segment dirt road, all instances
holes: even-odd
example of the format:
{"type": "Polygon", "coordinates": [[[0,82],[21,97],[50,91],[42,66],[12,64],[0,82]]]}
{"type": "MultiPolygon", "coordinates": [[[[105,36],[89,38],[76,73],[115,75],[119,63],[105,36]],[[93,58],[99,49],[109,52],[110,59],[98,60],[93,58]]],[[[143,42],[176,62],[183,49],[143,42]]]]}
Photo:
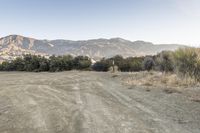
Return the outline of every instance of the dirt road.
{"type": "Polygon", "coordinates": [[[167,94],[159,89],[153,89],[150,91],[142,87],[134,87],[123,85],[121,81],[117,78],[115,78],[109,73],[83,72],[73,72],[52,73],[23,73],[17,72],[5,73],[0,73],[0,133],[200,133],[200,103],[191,101],[184,95],[180,93],[167,94]]]}

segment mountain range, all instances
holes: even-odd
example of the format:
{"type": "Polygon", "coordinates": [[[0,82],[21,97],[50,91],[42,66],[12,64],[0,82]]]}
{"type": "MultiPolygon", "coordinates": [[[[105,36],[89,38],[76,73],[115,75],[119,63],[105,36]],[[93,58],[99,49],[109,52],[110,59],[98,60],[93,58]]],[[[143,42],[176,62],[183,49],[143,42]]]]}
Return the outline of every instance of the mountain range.
{"type": "Polygon", "coordinates": [[[107,58],[110,57],[117,55],[121,55],[125,57],[132,56],[136,56],[151,55],[155,54],[164,50],[173,50],[177,49],[181,47],[185,47],[185,45],[171,44],[156,44],[156,45],[150,42],[140,41],[134,41],[134,42],[120,38],[103,39],[83,40],[79,41],[65,40],[42,40],[26,37],[25,37],[18,35],[11,35],[4,37],[0,38],[0,61],[7,60],[11,60],[24,54],[32,54],[45,56],[56,55],[64,55],[69,54],[75,56],[79,55],[83,55],[88,56],[94,59],[99,59],[103,57],[107,58]]]}

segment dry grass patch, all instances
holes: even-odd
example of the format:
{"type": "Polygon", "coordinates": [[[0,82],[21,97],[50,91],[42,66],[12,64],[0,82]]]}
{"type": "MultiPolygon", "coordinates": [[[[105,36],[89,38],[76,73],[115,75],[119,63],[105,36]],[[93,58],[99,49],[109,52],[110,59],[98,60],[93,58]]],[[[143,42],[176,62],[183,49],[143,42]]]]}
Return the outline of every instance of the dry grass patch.
{"type": "Polygon", "coordinates": [[[131,73],[127,76],[123,77],[122,79],[125,83],[129,85],[140,86],[150,86],[159,87],[164,88],[162,87],[171,88],[179,88],[179,87],[183,88],[196,85],[196,84],[193,80],[189,79],[181,79],[175,74],[165,74],[160,72],[156,72],[152,71],[153,72],[143,72],[131,73]]]}

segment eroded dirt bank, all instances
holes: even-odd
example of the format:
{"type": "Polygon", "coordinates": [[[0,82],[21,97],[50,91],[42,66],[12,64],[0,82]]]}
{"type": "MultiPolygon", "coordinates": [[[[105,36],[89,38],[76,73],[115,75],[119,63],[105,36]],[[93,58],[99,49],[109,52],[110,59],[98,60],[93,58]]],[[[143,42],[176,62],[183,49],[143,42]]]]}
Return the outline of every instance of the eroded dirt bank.
{"type": "Polygon", "coordinates": [[[112,74],[108,73],[84,72],[73,72],[52,73],[19,73],[14,72],[10,73],[0,73],[0,132],[3,133],[200,133],[200,103],[188,99],[187,95],[180,93],[172,93],[168,94],[160,89],[148,89],[144,87],[124,85],[117,76],[116,79],[112,74]]]}

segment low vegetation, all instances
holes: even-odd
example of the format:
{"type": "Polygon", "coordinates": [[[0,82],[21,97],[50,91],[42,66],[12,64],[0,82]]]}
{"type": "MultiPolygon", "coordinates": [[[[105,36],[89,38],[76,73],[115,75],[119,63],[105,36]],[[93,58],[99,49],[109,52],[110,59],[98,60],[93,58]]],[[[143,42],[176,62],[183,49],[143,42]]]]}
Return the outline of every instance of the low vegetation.
{"type": "Polygon", "coordinates": [[[91,61],[88,57],[84,56],[79,56],[75,57],[75,58],[69,55],[63,56],[52,56],[47,59],[47,58],[35,55],[25,55],[21,58],[19,57],[12,61],[8,62],[3,62],[0,66],[0,70],[3,71],[25,71],[34,72],[49,71],[53,72],[60,71],[66,71],[74,69],[79,70],[89,70],[89,69],[91,65],[91,61]]]}
{"type": "Polygon", "coordinates": [[[21,58],[19,57],[12,61],[3,62],[0,66],[0,71],[27,71],[34,72],[49,71],[54,72],[58,71],[81,70],[107,71],[112,70],[109,68],[118,69],[118,71],[127,72],[152,71],[151,70],[159,71],[163,73],[174,73],[180,77],[184,79],[188,79],[188,81],[193,80],[196,82],[200,82],[200,49],[196,48],[182,48],[173,52],[171,51],[164,51],[153,56],[136,57],[132,57],[124,58],[122,56],[118,55],[111,58],[106,59],[104,58],[92,65],[91,59],[86,56],[81,56],[73,57],[69,55],[59,56],[53,56],[46,58],[41,56],[33,55],[25,55],[21,58]]]}

